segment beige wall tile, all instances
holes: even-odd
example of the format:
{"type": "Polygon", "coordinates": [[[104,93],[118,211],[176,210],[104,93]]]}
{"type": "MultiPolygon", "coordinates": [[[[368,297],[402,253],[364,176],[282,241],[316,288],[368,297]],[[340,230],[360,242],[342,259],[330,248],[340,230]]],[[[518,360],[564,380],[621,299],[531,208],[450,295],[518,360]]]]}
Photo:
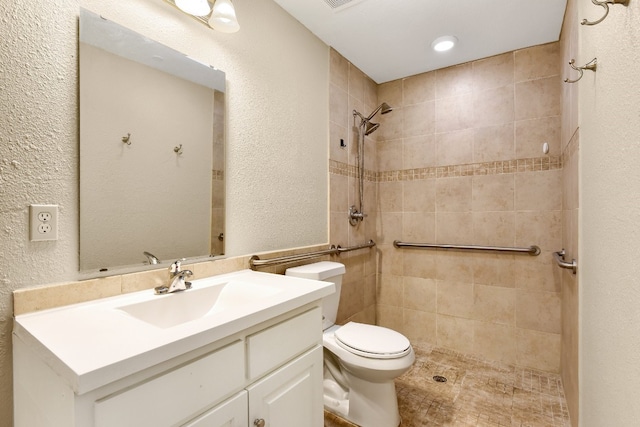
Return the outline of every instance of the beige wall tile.
{"type": "Polygon", "coordinates": [[[498,160],[512,160],[516,158],[515,151],[514,124],[509,122],[508,124],[495,126],[478,128],[474,129],[473,160],[474,163],[495,161],[498,160]]]}
{"type": "Polygon", "coordinates": [[[517,82],[558,75],[560,72],[561,59],[560,54],[560,43],[555,42],[515,51],[515,80],[517,82]]]}
{"type": "Polygon", "coordinates": [[[515,175],[516,202],[515,209],[521,211],[527,210],[540,211],[545,210],[547,211],[562,210],[562,170],[550,170],[546,171],[519,173],[515,175]]]}
{"type": "Polygon", "coordinates": [[[473,318],[474,304],[474,300],[473,283],[443,281],[437,280],[437,313],[452,316],[468,319],[473,318]]]}
{"type": "Polygon", "coordinates": [[[472,128],[474,124],[474,98],[472,93],[465,93],[460,95],[444,98],[437,98],[435,102],[435,130],[437,133],[448,132],[472,128]]]}
{"type": "Polygon", "coordinates": [[[440,99],[459,95],[469,93],[473,90],[473,85],[472,64],[470,63],[463,64],[434,71],[436,74],[436,99],[440,99]]]}
{"type": "Polygon", "coordinates": [[[378,115],[372,120],[382,126],[371,135],[375,136],[378,140],[396,140],[403,137],[403,130],[405,119],[404,120],[405,113],[404,109],[400,105],[402,104],[395,104],[393,111],[384,115],[378,115]]]}
{"type": "Polygon", "coordinates": [[[403,186],[402,182],[383,182],[378,184],[379,200],[379,212],[402,212],[402,204],[403,186]]]}
{"type": "Polygon", "coordinates": [[[330,174],[330,212],[347,212],[349,205],[348,194],[348,190],[347,190],[349,182],[348,177],[342,175],[330,174]]]}
{"type": "Polygon", "coordinates": [[[436,134],[435,138],[436,142],[436,165],[455,165],[472,163],[473,159],[473,129],[464,129],[466,130],[451,131],[436,134]]]}
{"type": "Polygon", "coordinates": [[[402,80],[403,88],[403,106],[412,105],[435,100],[435,72],[429,72],[409,77],[402,80]]]}
{"type": "Polygon", "coordinates": [[[348,156],[349,152],[348,147],[344,147],[344,148],[340,146],[340,140],[342,139],[346,145],[349,143],[349,132],[346,128],[335,123],[331,122],[329,125],[330,129],[330,143],[329,141],[330,149],[330,159],[343,163],[348,163],[348,156]]]}
{"type": "Polygon", "coordinates": [[[430,167],[436,165],[436,151],[435,135],[423,135],[421,136],[404,138],[402,143],[403,163],[402,169],[409,169],[430,167]]]}
{"type": "Polygon", "coordinates": [[[402,251],[402,269],[404,276],[424,278],[435,278],[436,274],[436,259],[432,252],[420,250],[405,249],[401,250],[396,250],[398,253],[402,251]]]}
{"type": "Polygon", "coordinates": [[[538,245],[542,250],[549,251],[559,251],[562,246],[562,215],[561,211],[524,211],[516,213],[516,245],[525,247],[532,245],[538,245]]]}
{"type": "Polygon", "coordinates": [[[560,155],[560,132],[561,128],[560,121],[560,116],[552,116],[533,119],[523,120],[515,122],[516,129],[515,134],[516,141],[515,145],[516,149],[516,158],[533,158],[543,156],[542,146],[545,141],[549,144],[549,155],[554,156],[560,155]]]}
{"type": "Polygon", "coordinates": [[[386,140],[380,141],[376,144],[377,150],[377,156],[370,156],[366,149],[370,147],[365,147],[365,154],[368,158],[377,159],[377,167],[372,169],[379,171],[390,171],[403,169],[403,146],[401,138],[394,140],[386,140]]]}
{"type": "Polygon", "coordinates": [[[498,175],[474,176],[472,180],[472,210],[475,212],[498,211],[509,211],[513,210],[515,185],[513,174],[504,174],[498,175]]]}
{"type": "MultiPolygon", "coordinates": [[[[408,255],[402,251],[397,249],[392,244],[382,244],[377,245],[377,250],[379,274],[388,274],[402,276],[403,274],[403,269],[404,257],[408,255]]],[[[405,270],[404,274],[407,274],[405,270]]]]}
{"type": "MultiPolygon", "coordinates": [[[[423,103],[408,106],[404,106],[403,111],[403,137],[410,137],[424,135],[432,135],[435,131],[435,121],[436,117],[435,108],[435,101],[428,101],[423,103]]],[[[394,112],[387,114],[388,115],[394,112]]]]}
{"type": "Polygon", "coordinates": [[[418,311],[405,308],[403,311],[403,332],[412,343],[427,343],[434,344],[437,340],[437,315],[434,313],[429,313],[422,311],[418,311]]]}
{"type": "Polygon", "coordinates": [[[560,347],[560,335],[529,330],[521,329],[517,329],[516,333],[517,353],[517,359],[516,363],[520,366],[533,368],[548,372],[559,373],[560,347]]]}
{"type": "Polygon", "coordinates": [[[511,288],[515,287],[517,272],[514,255],[504,254],[476,253],[473,258],[473,267],[474,283],[494,286],[498,286],[511,288]]]}
{"type": "Polygon", "coordinates": [[[401,240],[408,242],[431,242],[435,241],[435,213],[417,212],[405,212],[403,215],[403,230],[401,240]]]}
{"type": "Polygon", "coordinates": [[[473,101],[474,127],[481,127],[505,124],[510,123],[514,121],[514,85],[507,85],[498,88],[485,90],[480,92],[474,92],[473,97],[473,101]]]}
{"type": "Polygon", "coordinates": [[[516,287],[535,291],[560,292],[561,288],[561,273],[560,269],[554,262],[551,252],[544,252],[537,256],[518,256],[515,263],[517,274],[516,287]]]}
{"type": "Polygon", "coordinates": [[[469,244],[469,240],[470,236],[473,236],[473,217],[471,212],[438,212],[436,215],[436,242],[443,244],[469,244]]]}
{"type": "Polygon", "coordinates": [[[492,323],[480,322],[474,322],[475,329],[474,334],[474,352],[489,360],[499,361],[512,364],[516,362],[516,329],[512,326],[492,323]]]}
{"type": "Polygon", "coordinates": [[[517,291],[516,304],[516,324],[518,328],[559,334],[561,331],[561,294],[553,292],[535,292],[521,289],[517,291]]]}
{"type": "Polygon", "coordinates": [[[379,102],[386,102],[394,108],[394,113],[390,113],[382,117],[390,116],[395,113],[395,108],[403,105],[403,84],[402,80],[396,80],[381,84],[378,86],[377,95],[379,102]]]}
{"type": "Polygon", "coordinates": [[[472,210],[472,201],[473,177],[453,177],[451,178],[440,178],[435,181],[435,207],[437,212],[467,212],[472,210]]]}
{"type": "Polygon", "coordinates": [[[380,326],[386,327],[402,333],[404,325],[403,317],[403,313],[404,309],[400,307],[391,306],[387,306],[378,304],[376,310],[377,324],[380,326]]]}
{"type": "Polygon", "coordinates": [[[404,299],[402,276],[389,274],[381,274],[378,281],[379,284],[378,289],[378,304],[385,305],[391,305],[395,307],[402,307],[403,297],[404,299]]]}
{"type": "Polygon", "coordinates": [[[348,85],[349,63],[344,57],[332,48],[330,48],[330,82],[334,84],[338,87],[344,91],[348,91],[348,85]]]}
{"type": "Polygon", "coordinates": [[[364,280],[360,278],[355,280],[351,280],[342,284],[337,320],[338,323],[342,323],[342,321],[364,310],[364,280]]]}
{"type": "Polygon", "coordinates": [[[487,89],[491,89],[511,84],[514,82],[514,52],[507,53],[472,62],[473,76],[473,87],[474,91],[482,91],[487,89]]]}
{"type": "Polygon", "coordinates": [[[469,252],[450,250],[429,250],[436,259],[436,278],[443,281],[456,282],[473,283],[473,254],[469,252]]]}
{"type": "Polygon", "coordinates": [[[330,84],[329,93],[330,110],[329,115],[330,122],[335,123],[345,128],[349,126],[348,119],[348,92],[334,84],[330,84]]]}
{"type": "Polygon", "coordinates": [[[436,208],[436,193],[437,179],[427,179],[425,180],[407,181],[403,182],[403,212],[435,212],[436,208]]]}
{"type": "MultiPolygon", "coordinates": [[[[474,302],[473,319],[484,322],[497,323],[511,326],[515,326],[515,312],[516,290],[512,288],[489,286],[474,284],[474,302]]],[[[476,346],[480,343],[476,341],[476,346]]]]}
{"type": "Polygon", "coordinates": [[[518,83],[515,86],[515,120],[521,120],[560,115],[561,109],[561,104],[560,100],[561,94],[561,85],[562,81],[557,76],[545,78],[518,83]]]}
{"type": "Polygon", "coordinates": [[[349,95],[354,97],[362,102],[364,106],[365,74],[355,66],[349,62],[348,88],[349,95]]]}
{"type": "Polygon", "coordinates": [[[513,246],[515,241],[515,213],[511,211],[503,212],[498,211],[494,212],[473,212],[473,244],[479,245],[500,246],[513,246]]]}
{"type": "Polygon", "coordinates": [[[403,280],[403,308],[432,313],[436,313],[437,297],[437,285],[435,280],[415,277],[407,277],[405,276],[403,280]]]}
{"type": "Polygon", "coordinates": [[[402,235],[402,225],[403,213],[397,212],[399,213],[378,213],[378,227],[376,233],[376,242],[379,244],[392,244],[394,240],[399,240],[402,235]]]}
{"type": "Polygon", "coordinates": [[[474,321],[467,319],[438,314],[437,319],[437,345],[449,348],[455,350],[469,353],[473,352],[474,346],[474,321]]]}

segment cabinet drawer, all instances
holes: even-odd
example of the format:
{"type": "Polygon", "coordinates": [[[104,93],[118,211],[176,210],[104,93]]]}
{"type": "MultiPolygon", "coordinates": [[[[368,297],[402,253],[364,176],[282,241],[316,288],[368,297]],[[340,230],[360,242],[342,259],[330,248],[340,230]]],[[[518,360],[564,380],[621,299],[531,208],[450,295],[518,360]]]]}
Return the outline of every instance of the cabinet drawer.
{"type": "Polygon", "coordinates": [[[161,426],[174,425],[180,421],[191,417],[217,401],[230,392],[243,386],[244,382],[244,347],[242,341],[238,341],[176,369],[119,393],[94,402],[95,427],[120,427],[161,426]]]}
{"type": "Polygon", "coordinates": [[[247,337],[248,359],[248,379],[255,379],[266,373],[322,341],[322,317],[320,308],[316,307],[308,311],[255,334],[247,337]]]}

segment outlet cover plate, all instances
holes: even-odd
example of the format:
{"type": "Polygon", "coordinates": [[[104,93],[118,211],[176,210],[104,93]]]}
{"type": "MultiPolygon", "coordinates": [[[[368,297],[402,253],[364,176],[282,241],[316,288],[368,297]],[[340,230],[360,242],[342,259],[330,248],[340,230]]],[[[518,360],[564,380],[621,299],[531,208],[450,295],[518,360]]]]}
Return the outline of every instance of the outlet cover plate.
{"type": "Polygon", "coordinates": [[[58,205],[50,205],[32,204],[30,207],[30,241],[50,241],[58,239],[58,205]]]}

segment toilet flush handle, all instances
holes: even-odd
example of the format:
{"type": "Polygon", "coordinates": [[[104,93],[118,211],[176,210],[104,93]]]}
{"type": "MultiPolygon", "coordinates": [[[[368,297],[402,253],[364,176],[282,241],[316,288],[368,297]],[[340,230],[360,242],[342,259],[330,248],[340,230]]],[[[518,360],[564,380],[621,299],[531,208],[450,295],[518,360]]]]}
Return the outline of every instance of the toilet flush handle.
{"type": "Polygon", "coordinates": [[[263,419],[256,419],[254,422],[254,426],[259,427],[264,427],[265,425],[265,420],[263,419]]]}

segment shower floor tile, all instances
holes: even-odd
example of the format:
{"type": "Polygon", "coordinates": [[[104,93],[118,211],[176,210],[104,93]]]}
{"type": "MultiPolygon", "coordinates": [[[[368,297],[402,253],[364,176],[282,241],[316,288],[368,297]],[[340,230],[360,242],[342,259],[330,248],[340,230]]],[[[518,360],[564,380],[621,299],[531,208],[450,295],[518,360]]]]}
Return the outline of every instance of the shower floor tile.
{"type": "MultiPolygon", "coordinates": [[[[472,356],[445,349],[423,345],[414,345],[416,360],[411,369],[395,381],[403,427],[449,426],[514,427],[571,427],[561,380],[559,375],[488,361],[472,356]],[[444,376],[447,382],[435,382],[433,376],[444,376]]],[[[329,412],[325,412],[325,427],[357,427],[329,412]]]]}

